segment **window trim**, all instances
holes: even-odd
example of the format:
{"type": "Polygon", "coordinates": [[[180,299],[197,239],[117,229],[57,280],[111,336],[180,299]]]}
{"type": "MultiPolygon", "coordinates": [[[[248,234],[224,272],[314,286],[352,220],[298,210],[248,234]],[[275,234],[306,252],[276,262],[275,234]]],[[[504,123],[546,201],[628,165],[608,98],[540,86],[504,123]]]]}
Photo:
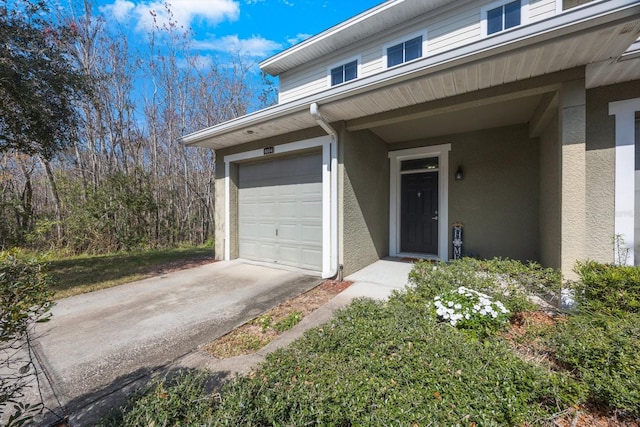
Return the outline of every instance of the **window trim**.
{"type": "Polygon", "coordinates": [[[361,76],[361,70],[362,66],[361,55],[357,55],[334,63],[327,67],[326,78],[327,84],[327,88],[336,87],[358,80],[361,76]],[[357,72],[356,78],[349,80],[343,82],[335,85],[332,85],[331,73],[333,69],[350,63],[355,61],[357,62],[356,72],[357,72]]]}
{"type": "Polygon", "coordinates": [[[521,14],[520,19],[520,24],[516,26],[490,34],[488,34],[488,30],[487,13],[494,9],[514,2],[514,0],[498,0],[481,7],[481,17],[480,21],[481,27],[481,37],[489,37],[504,33],[523,26],[529,23],[529,0],[520,0],[520,10],[521,14]]]}
{"type": "Polygon", "coordinates": [[[398,67],[411,62],[417,61],[426,57],[428,53],[428,36],[427,29],[407,34],[401,37],[396,38],[390,42],[383,45],[382,59],[383,63],[383,69],[389,69],[398,67]],[[414,39],[421,36],[422,36],[422,54],[420,57],[407,61],[395,65],[390,67],[388,65],[388,57],[387,53],[389,48],[394,46],[414,39]]]}

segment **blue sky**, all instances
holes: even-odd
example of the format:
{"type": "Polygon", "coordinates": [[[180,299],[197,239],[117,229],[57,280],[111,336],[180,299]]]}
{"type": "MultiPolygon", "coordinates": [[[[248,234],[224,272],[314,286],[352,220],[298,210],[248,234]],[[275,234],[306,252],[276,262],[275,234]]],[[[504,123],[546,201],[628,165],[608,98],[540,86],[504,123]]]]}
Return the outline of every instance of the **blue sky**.
{"type": "MultiPolygon", "coordinates": [[[[381,0],[169,0],[173,18],[179,25],[192,29],[193,45],[197,52],[205,56],[210,55],[215,56],[238,52],[259,61],[272,55],[382,2],[381,0]]],[[[93,5],[107,18],[107,22],[117,23],[129,33],[147,34],[153,20],[152,13],[158,22],[168,20],[163,0],[94,0],[93,5]]]]}

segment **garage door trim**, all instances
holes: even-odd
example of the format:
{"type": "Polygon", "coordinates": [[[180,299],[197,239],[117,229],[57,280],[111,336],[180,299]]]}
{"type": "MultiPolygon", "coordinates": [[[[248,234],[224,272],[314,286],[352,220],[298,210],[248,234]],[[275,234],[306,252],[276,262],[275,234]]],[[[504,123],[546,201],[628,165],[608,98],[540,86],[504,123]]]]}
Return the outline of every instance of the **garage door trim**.
{"type": "Polygon", "coordinates": [[[272,156],[280,154],[291,153],[318,147],[322,147],[322,210],[322,277],[329,277],[334,274],[331,264],[332,237],[333,231],[337,229],[336,225],[331,223],[332,216],[331,195],[331,185],[332,174],[335,180],[337,175],[330,167],[332,151],[331,146],[332,136],[323,136],[280,145],[273,146],[273,154],[264,154],[270,150],[258,149],[235,154],[224,157],[225,171],[224,183],[225,191],[225,225],[224,260],[230,260],[231,219],[230,192],[231,188],[230,179],[230,167],[232,163],[249,160],[265,160],[272,156]]]}

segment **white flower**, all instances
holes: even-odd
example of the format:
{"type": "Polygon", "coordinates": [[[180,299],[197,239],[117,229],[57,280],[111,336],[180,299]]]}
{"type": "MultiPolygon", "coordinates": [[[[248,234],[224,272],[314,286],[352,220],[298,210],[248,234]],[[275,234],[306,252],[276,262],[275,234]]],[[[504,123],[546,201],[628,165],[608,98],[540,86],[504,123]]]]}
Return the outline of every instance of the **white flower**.
{"type": "Polygon", "coordinates": [[[448,307],[453,307],[454,305],[453,301],[449,301],[447,304],[448,307]]]}

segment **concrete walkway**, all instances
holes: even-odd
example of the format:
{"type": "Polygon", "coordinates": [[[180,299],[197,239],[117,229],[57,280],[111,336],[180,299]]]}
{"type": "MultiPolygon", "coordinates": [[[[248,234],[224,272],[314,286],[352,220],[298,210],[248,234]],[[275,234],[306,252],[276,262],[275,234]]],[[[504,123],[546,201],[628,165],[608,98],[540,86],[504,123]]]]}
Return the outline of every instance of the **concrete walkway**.
{"type": "MultiPolygon", "coordinates": [[[[191,309],[179,314],[158,313],[145,321],[143,325],[120,325],[114,329],[143,328],[145,333],[149,333],[151,342],[158,340],[153,347],[142,342],[131,347],[137,352],[131,357],[122,352],[123,344],[117,341],[115,336],[91,337],[91,345],[97,345],[100,340],[108,339],[108,347],[114,347],[109,357],[91,360],[82,352],[83,345],[69,349],[75,360],[82,360],[75,368],[62,354],[55,355],[49,352],[44,363],[52,367],[50,375],[57,382],[61,382],[63,401],[70,415],[69,423],[72,427],[92,425],[110,409],[121,405],[132,391],[144,386],[152,377],[186,369],[205,369],[211,372],[213,382],[220,384],[239,374],[247,373],[264,359],[267,354],[287,345],[304,334],[306,330],[328,321],[336,310],[346,306],[355,298],[362,297],[385,299],[395,290],[405,288],[412,264],[393,260],[381,260],[345,278],[354,283],[323,306],[305,318],[295,327],[285,333],[255,354],[220,360],[194,348],[194,344],[203,345],[277,305],[277,301],[286,300],[285,294],[300,294],[320,282],[306,281],[305,286],[295,285],[296,292],[286,292],[281,289],[283,279],[278,275],[292,272],[265,268],[259,273],[263,289],[262,298],[276,292],[278,296],[251,309],[244,306],[235,311],[245,311],[246,315],[221,325],[214,305],[208,309],[202,308],[214,302],[203,302],[193,288],[196,283],[174,283],[178,279],[166,276],[172,283],[173,294],[193,294],[180,304],[168,295],[168,307],[178,308],[181,304],[191,309]],[[150,363],[146,363],[147,368],[135,370],[129,375],[109,376],[110,383],[105,387],[105,379],[99,380],[101,370],[107,369],[131,373],[133,366],[129,361],[137,355],[143,355],[153,348],[157,350],[149,357],[150,363]],[[186,326],[180,330],[173,330],[170,334],[174,339],[158,339],[152,325],[168,321],[186,326]],[[196,307],[218,320],[206,322],[192,318],[196,307]],[[71,384],[78,390],[83,390],[85,395],[72,399],[71,384]],[[90,393],[96,379],[100,388],[100,393],[90,393]],[[204,325],[208,325],[209,331],[203,334],[204,325]],[[189,334],[189,339],[180,338],[184,334],[189,334]],[[193,329],[196,333],[190,333],[185,329],[193,329]],[[124,365],[127,369],[120,369],[119,363],[124,365]]],[[[230,286],[221,295],[220,300],[236,301],[249,296],[242,286],[230,286]]],[[[217,263],[194,269],[193,276],[202,279],[211,275],[217,263]]],[[[149,279],[142,284],[132,285],[131,298],[144,287],[166,285],[156,283],[157,279],[149,279]]],[[[82,320],[97,325],[112,320],[86,314],[82,320]]],[[[260,267],[238,263],[227,268],[242,269],[247,272],[260,267]]],[[[65,300],[64,304],[59,304],[54,319],[66,311],[69,304],[65,300]]],[[[106,292],[101,305],[107,307],[116,301],[106,292]]],[[[127,331],[124,336],[139,340],[139,333],[127,331]]],[[[149,295],[147,304],[156,306],[159,302],[149,295]]],[[[120,305],[116,304],[112,319],[117,318],[120,305]]],[[[48,341],[41,341],[43,354],[48,341]]],[[[58,324],[72,321],[59,319],[58,324]]],[[[72,305],[77,306],[80,301],[75,300],[72,305]]]]}

